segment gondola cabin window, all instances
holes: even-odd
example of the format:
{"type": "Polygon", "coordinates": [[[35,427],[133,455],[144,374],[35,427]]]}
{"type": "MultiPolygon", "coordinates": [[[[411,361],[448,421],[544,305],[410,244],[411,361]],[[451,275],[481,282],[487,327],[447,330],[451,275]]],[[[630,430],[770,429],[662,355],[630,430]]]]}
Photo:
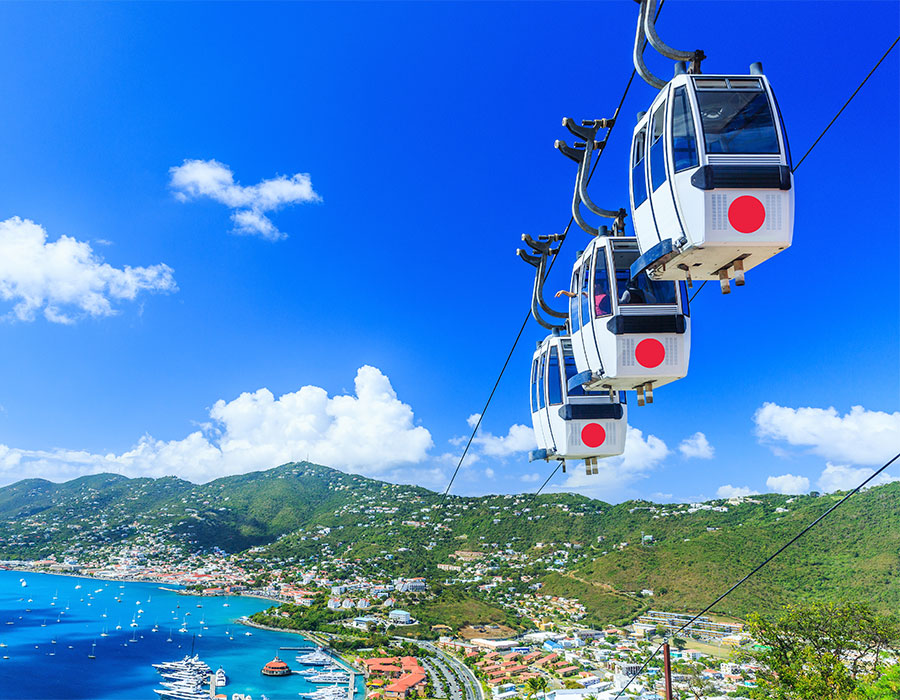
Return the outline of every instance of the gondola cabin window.
{"type": "Polygon", "coordinates": [[[655,192],[666,180],[666,175],[664,155],[664,150],[665,140],[663,136],[665,129],[665,102],[654,111],[652,122],[652,133],[650,149],[650,164],[652,191],[655,192]]]}
{"type": "Polygon", "coordinates": [[[685,87],[676,87],[673,94],[673,164],[675,173],[700,165],[693,116],[685,87]]]}
{"type": "Polygon", "coordinates": [[[780,149],[773,114],[769,100],[758,79],[704,80],[697,79],[697,97],[704,136],[705,149],[708,154],[780,154],[780,149]],[[706,89],[726,82],[730,84],[731,89],[706,89]]]}
{"type": "Polygon", "coordinates": [[[635,138],[633,146],[632,173],[632,194],[635,208],[641,205],[647,198],[646,177],[644,171],[644,159],[646,144],[646,128],[642,128],[635,138]]]}

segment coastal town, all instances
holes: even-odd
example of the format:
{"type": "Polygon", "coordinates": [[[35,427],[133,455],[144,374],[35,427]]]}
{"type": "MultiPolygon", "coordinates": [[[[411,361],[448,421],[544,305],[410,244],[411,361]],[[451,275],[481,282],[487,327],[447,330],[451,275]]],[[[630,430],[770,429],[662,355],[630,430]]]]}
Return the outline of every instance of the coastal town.
{"type": "MultiPolygon", "coordinates": [[[[173,552],[161,544],[157,547],[126,546],[104,561],[80,561],[74,558],[0,562],[0,566],[113,580],[150,581],[202,596],[254,596],[272,601],[271,608],[242,622],[274,629],[299,630],[340,657],[365,680],[366,697],[376,700],[397,700],[415,697],[448,700],[510,700],[520,697],[541,697],[547,700],[609,700],[628,685],[628,696],[651,700],[663,698],[660,660],[643,667],[643,661],[663,638],[670,639],[674,686],[686,692],[703,692],[683,697],[737,697],[754,686],[757,667],[740,653],[753,642],[740,622],[702,617],[694,622],[685,611],[647,610],[627,624],[594,628],[583,624],[588,609],[579,599],[547,594],[540,583],[526,581],[524,591],[508,585],[511,578],[491,574],[488,556],[476,550],[457,550],[441,570],[454,577],[436,582],[420,576],[388,578],[346,574],[359,564],[335,558],[314,567],[274,566],[272,562],[218,552],[192,555],[165,564],[160,561],[173,552]],[[462,626],[447,618],[423,625],[414,611],[441,605],[433,590],[435,583],[444,594],[455,585],[466,585],[522,622],[516,630],[502,623],[471,620],[462,626]],[[307,619],[318,619],[319,624],[303,625],[307,619]],[[396,654],[399,647],[410,653],[396,654]]],[[[547,546],[550,564],[572,550],[547,546]]],[[[515,553],[508,555],[510,566],[522,559],[515,553]]],[[[654,592],[646,589],[640,594],[651,601],[654,592]]]]}
{"type": "MultiPolygon", "coordinates": [[[[234,595],[259,604],[229,618],[228,637],[248,644],[263,634],[293,633],[325,651],[354,679],[356,699],[395,700],[417,697],[432,700],[610,700],[617,697],[664,699],[663,643],[667,643],[675,698],[751,698],[766,679],[758,661],[763,644],[745,623],[758,604],[738,597],[722,610],[693,617],[711,597],[711,581],[692,571],[719,571],[719,578],[731,577],[731,569],[721,569],[723,542],[771,542],[782,526],[794,528],[834,497],[767,494],[729,497],[701,503],[658,504],[640,500],[614,505],[566,494],[453,497],[445,503],[423,489],[369,480],[302,462],[254,474],[254,488],[267,496],[258,502],[248,499],[246,481],[230,486],[227,479],[200,486],[165,479],[139,482],[108,475],[85,478],[64,497],[28,483],[14,495],[43,504],[8,519],[0,538],[0,567],[109,581],[152,584],[170,593],[197,596],[205,608],[235,605],[234,595]],[[292,499],[302,517],[262,533],[260,516],[274,491],[292,499]],[[671,576],[655,563],[668,551],[676,552],[681,578],[671,576]],[[234,621],[247,627],[238,637],[234,621]]],[[[253,653],[253,675],[298,677],[293,653],[269,645],[253,653]]],[[[192,626],[173,611],[170,619],[189,646],[192,626]]]]}

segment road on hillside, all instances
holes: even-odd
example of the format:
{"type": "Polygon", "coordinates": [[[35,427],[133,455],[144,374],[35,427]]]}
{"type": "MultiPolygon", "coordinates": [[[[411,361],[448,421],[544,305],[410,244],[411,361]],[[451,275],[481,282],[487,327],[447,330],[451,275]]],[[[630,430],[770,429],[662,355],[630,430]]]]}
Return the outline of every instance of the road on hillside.
{"type": "MultiPolygon", "coordinates": [[[[433,653],[446,664],[455,671],[456,675],[463,682],[463,700],[484,700],[481,684],[468,667],[450,655],[445,653],[432,643],[408,638],[402,638],[406,641],[412,643],[433,653]]],[[[455,684],[451,684],[451,697],[453,694],[452,689],[455,684]]]]}

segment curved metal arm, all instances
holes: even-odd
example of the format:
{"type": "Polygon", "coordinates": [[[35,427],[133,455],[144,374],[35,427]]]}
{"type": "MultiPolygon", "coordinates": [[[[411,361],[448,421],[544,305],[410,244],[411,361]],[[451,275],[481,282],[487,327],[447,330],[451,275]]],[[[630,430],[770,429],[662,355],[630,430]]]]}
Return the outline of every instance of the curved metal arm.
{"type": "Polygon", "coordinates": [[[643,10],[643,28],[645,36],[652,47],[661,54],[666,57],[674,60],[683,61],[694,60],[696,52],[692,52],[680,51],[669,46],[660,39],[655,28],[655,19],[657,11],[657,0],[641,0],[642,5],[647,5],[647,9],[643,10]],[[652,2],[652,8],[649,6],[652,2]]]}
{"type": "MultiPolygon", "coordinates": [[[[545,312],[554,318],[563,319],[568,319],[568,313],[559,312],[549,307],[543,299],[543,286],[546,279],[546,261],[549,255],[557,255],[559,248],[552,249],[550,242],[536,241],[526,234],[522,234],[522,239],[531,246],[534,252],[540,255],[532,255],[521,249],[517,249],[518,256],[528,263],[536,268],[535,278],[533,289],[531,308],[532,315],[539,324],[549,330],[557,330],[562,331],[566,329],[566,324],[555,324],[545,319],[541,312],[545,312]]],[[[551,236],[551,240],[561,240],[561,237],[551,236]]]]}
{"type": "Polygon", "coordinates": [[[536,299],[539,308],[554,318],[567,319],[568,313],[559,312],[550,307],[543,299],[543,286],[546,276],[546,260],[551,255],[555,256],[560,248],[552,249],[550,242],[536,241],[527,234],[522,234],[522,240],[540,255],[530,255],[520,248],[516,253],[524,260],[536,268],[535,288],[533,294],[533,304],[536,299]]]}
{"type": "Polygon", "coordinates": [[[543,298],[543,286],[546,279],[546,264],[547,256],[543,254],[537,269],[536,280],[536,284],[538,284],[537,280],[540,280],[539,287],[535,296],[542,310],[554,318],[563,319],[568,319],[569,314],[566,312],[560,312],[553,309],[547,305],[543,298]]]}
{"type": "Polygon", "coordinates": [[[607,218],[616,219],[620,216],[620,212],[604,209],[595,204],[588,195],[586,188],[591,166],[594,143],[592,139],[585,141],[585,146],[583,160],[579,170],[576,186],[581,200],[590,211],[599,216],[607,218]]]}
{"type": "Polygon", "coordinates": [[[644,62],[642,54],[646,46],[644,25],[645,23],[645,15],[649,10],[648,0],[641,0],[633,53],[633,60],[636,72],[650,85],[658,89],[662,89],[667,83],[651,73],[644,62]]]}
{"type": "MultiPolygon", "coordinates": [[[[540,273],[543,266],[538,267],[538,273],[535,277],[531,309],[532,315],[539,324],[549,330],[565,330],[566,324],[554,324],[545,320],[541,315],[538,308],[543,281],[540,273]]],[[[561,316],[567,318],[567,313],[561,316]]]]}

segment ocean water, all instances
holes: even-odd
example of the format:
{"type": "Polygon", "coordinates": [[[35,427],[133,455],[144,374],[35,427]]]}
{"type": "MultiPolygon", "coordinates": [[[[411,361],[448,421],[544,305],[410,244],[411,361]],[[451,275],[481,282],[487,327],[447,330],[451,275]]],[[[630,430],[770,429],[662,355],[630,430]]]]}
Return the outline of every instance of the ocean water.
{"type": "MultiPolygon", "coordinates": [[[[272,678],[260,675],[260,668],[277,654],[295,670],[303,668],[294,661],[299,652],[281,648],[312,646],[300,635],[254,629],[237,623],[238,618],[266,608],[271,603],[256,598],[186,596],[162,589],[159,584],[114,582],[94,579],[0,570],[0,646],[0,673],[0,700],[155,699],[161,678],[150,664],[179,659],[193,650],[215,671],[221,665],[228,676],[228,685],[216,690],[230,699],[233,693],[251,694],[254,699],[285,700],[322,687],[307,682],[303,676],[272,678]],[[95,659],[88,658],[94,644],[95,659]]],[[[361,692],[363,680],[357,677],[357,689],[361,692]]]]}

